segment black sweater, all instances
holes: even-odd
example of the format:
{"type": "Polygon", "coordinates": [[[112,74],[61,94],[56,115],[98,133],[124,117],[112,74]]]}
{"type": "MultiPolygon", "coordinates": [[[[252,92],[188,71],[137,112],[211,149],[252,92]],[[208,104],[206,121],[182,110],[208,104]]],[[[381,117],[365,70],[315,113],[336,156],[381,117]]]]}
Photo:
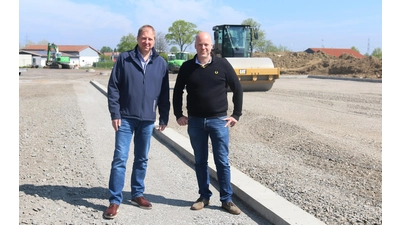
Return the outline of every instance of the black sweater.
{"type": "Polygon", "coordinates": [[[213,56],[211,63],[204,68],[196,62],[197,54],[194,58],[183,63],[179,70],[174,88],[173,97],[173,104],[174,114],[178,120],[183,114],[182,106],[184,90],[186,86],[187,96],[187,107],[188,116],[208,118],[213,117],[227,116],[228,104],[227,96],[228,88],[229,87],[233,93],[233,99],[234,109],[232,115],[237,121],[242,114],[243,92],[240,82],[232,66],[226,59],[213,56]]]}

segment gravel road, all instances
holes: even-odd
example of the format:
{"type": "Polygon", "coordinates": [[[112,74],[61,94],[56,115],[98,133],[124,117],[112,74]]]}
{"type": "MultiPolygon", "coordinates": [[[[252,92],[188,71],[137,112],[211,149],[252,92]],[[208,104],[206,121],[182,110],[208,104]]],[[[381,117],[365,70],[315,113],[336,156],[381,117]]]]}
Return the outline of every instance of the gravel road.
{"type": "MultiPolygon", "coordinates": [[[[319,79],[282,79],[277,80],[270,92],[245,92],[244,97],[243,115],[237,125],[231,129],[231,148],[230,159],[232,165],[294,204],[328,224],[382,224],[382,83],[319,79]]],[[[107,179],[104,175],[109,168],[99,168],[98,161],[92,151],[93,140],[87,136],[87,123],[81,118],[82,110],[76,102],[76,93],[69,91],[74,82],[86,82],[93,79],[106,86],[110,71],[97,71],[93,73],[71,70],[62,70],[60,75],[50,70],[40,70],[20,76],[20,100],[19,133],[20,153],[19,157],[20,213],[20,224],[45,224],[46,219],[60,215],[61,224],[97,224],[108,223],[101,220],[102,205],[108,204],[104,201],[93,203],[96,207],[82,208],[78,195],[84,194],[89,198],[96,198],[90,192],[99,188],[107,188],[107,179]],[[43,215],[41,211],[49,212],[39,203],[44,201],[56,206],[61,210],[75,204],[71,211],[61,215],[56,213],[43,215]],[[71,194],[63,189],[70,185],[78,187],[71,194]],[[49,186],[46,190],[32,190],[38,184],[49,186]],[[87,216],[78,215],[74,220],[74,212],[83,213],[87,216]],[[63,85],[63,79],[68,79],[69,85],[63,85]],[[35,193],[35,191],[48,192],[48,195],[35,193]],[[80,189],[79,186],[90,186],[90,189],[80,189]],[[50,197],[62,192],[63,196],[50,197]],[[71,146],[76,150],[70,152],[71,146]],[[57,105],[54,109],[51,104],[57,105]]],[[[171,108],[171,113],[169,126],[187,137],[186,127],[178,127],[171,108]]],[[[111,157],[105,159],[109,165],[111,157]]],[[[230,222],[221,224],[235,224],[230,222]]]]}

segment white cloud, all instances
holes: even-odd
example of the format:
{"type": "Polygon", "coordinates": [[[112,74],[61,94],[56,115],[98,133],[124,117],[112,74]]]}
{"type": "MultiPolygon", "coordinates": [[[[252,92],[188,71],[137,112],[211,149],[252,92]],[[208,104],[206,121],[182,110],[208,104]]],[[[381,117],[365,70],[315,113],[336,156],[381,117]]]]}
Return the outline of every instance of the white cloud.
{"type": "Polygon", "coordinates": [[[26,40],[38,42],[44,39],[57,44],[88,44],[98,49],[103,46],[116,47],[122,37],[131,33],[136,36],[138,28],[146,23],[155,27],[156,31],[166,33],[174,21],[182,20],[196,24],[198,29],[212,33],[212,26],[223,24],[239,24],[244,20],[250,18],[261,24],[261,29],[266,32],[266,38],[270,40],[276,45],[281,45],[289,47],[293,46],[293,50],[303,50],[308,47],[321,45],[321,39],[326,38],[325,45],[330,47],[347,46],[350,42],[356,44],[362,42],[359,48],[361,52],[366,52],[366,41],[369,35],[371,42],[371,50],[375,45],[381,46],[380,30],[373,30],[380,18],[373,15],[362,15],[355,17],[313,18],[319,15],[297,16],[298,10],[294,8],[290,12],[282,11],[272,11],[264,10],[266,3],[253,1],[246,2],[246,7],[241,3],[225,0],[86,0],[45,0],[39,1],[19,0],[19,23],[20,43],[24,44],[26,40]],[[340,44],[329,43],[329,39],[340,41],[340,44]],[[347,38],[341,40],[341,34],[347,34],[347,38]],[[376,40],[376,44],[372,42],[376,40]]]}
{"type": "Polygon", "coordinates": [[[93,3],[82,3],[78,1],[75,2],[67,0],[45,0],[37,2],[26,0],[20,0],[19,9],[19,23],[20,43],[23,44],[28,40],[38,42],[44,39],[50,42],[54,42],[60,44],[89,44],[96,48],[100,48],[104,46],[114,47],[118,44],[121,37],[130,33],[136,34],[138,28],[145,24],[153,25],[157,31],[167,33],[169,28],[175,20],[184,20],[196,24],[199,30],[211,32],[214,25],[226,23],[240,23],[247,18],[244,14],[236,11],[231,7],[222,5],[219,1],[205,0],[195,1],[197,0],[127,0],[115,1],[111,3],[104,1],[93,3]],[[111,4],[106,6],[103,4],[111,4]]]}
{"type": "MultiPolygon", "coordinates": [[[[36,42],[46,39],[50,42],[56,42],[60,44],[87,44],[91,45],[91,40],[111,40],[116,41],[116,36],[118,41],[122,36],[127,34],[132,31],[132,22],[124,16],[110,11],[106,8],[90,4],[79,4],[64,0],[51,1],[47,0],[38,1],[20,0],[19,15],[19,21],[20,43],[25,43],[24,38],[36,42]]],[[[95,46],[99,48],[102,46],[95,46]]]]}
{"type": "Polygon", "coordinates": [[[192,0],[136,0],[132,0],[131,3],[133,7],[135,18],[138,24],[138,26],[147,23],[153,25],[159,31],[166,33],[174,21],[179,20],[184,20],[196,24],[199,30],[211,31],[213,26],[224,23],[240,23],[246,18],[244,14],[236,11],[231,7],[222,5],[219,1],[207,0],[202,0],[198,1],[192,0]]]}

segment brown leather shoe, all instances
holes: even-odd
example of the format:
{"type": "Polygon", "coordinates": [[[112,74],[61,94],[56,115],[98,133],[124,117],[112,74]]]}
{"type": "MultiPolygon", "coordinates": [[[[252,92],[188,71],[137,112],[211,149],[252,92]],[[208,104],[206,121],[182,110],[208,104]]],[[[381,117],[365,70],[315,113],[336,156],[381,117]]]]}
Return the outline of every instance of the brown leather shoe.
{"type": "Polygon", "coordinates": [[[190,209],[193,210],[199,210],[204,208],[204,207],[209,205],[210,201],[207,199],[202,198],[198,198],[194,204],[192,205],[190,209]]]}
{"type": "Polygon", "coordinates": [[[104,217],[108,219],[112,219],[116,217],[119,210],[119,205],[112,203],[106,210],[104,214],[103,215],[104,217]]]}
{"type": "Polygon", "coordinates": [[[147,209],[152,209],[152,204],[142,196],[136,198],[134,198],[131,200],[133,204],[139,206],[140,208],[147,209]]]}
{"type": "Polygon", "coordinates": [[[222,208],[223,208],[229,212],[229,213],[237,215],[241,213],[241,210],[232,202],[226,202],[228,203],[224,203],[222,204],[222,208]]]}

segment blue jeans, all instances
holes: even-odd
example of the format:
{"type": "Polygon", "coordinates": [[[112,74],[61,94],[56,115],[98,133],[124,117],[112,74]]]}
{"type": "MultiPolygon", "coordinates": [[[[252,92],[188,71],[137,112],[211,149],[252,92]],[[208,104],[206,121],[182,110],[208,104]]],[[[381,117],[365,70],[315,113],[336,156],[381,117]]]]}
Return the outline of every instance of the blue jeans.
{"type": "Polygon", "coordinates": [[[190,139],[191,145],[194,151],[195,161],[195,169],[198,185],[200,197],[207,199],[210,199],[212,193],[209,188],[210,180],[208,166],[208,138],[210,137],[211,141],[215,166],[216,164],[218,182],[220,191],[220,200],[223,204],[232,200],[232,195],[233,193],[231,183],[230,167],[228,158],[229,150],[229,128],[225,126],[226,122],[223,117],[215,118],[201,118],[189,116],[188,125],[188,132],[190,139]]]}
{"type": "Polygon", "coordinates": [[[150,141],[152,136],[154,125],[154,121],[141,121],[134,119],[121,119],[121,125],[115,135],[115,147],[113,159],[111,166],[111,170],[109,182],[109,190],[111,195],[109,199],[110,203],[120,204],[123,199],[122,191],[124,186],[125,179],[126,165],[128,159],[132,137],[134,136],[133,142],[134,144],[134,159],[131,180],[131,194],[132,198],[142,196],[145,189],[144,181],[146,173],[148,158],[148,154],[150,146],[150,141]]]}

